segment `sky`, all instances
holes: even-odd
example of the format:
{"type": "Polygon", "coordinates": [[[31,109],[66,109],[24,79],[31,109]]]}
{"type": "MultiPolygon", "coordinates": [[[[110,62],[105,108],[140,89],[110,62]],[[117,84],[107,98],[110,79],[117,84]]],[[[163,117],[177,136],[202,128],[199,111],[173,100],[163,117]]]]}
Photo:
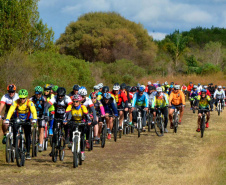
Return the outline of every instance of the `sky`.
{"type": "Polygon", "coordinates": [[[55,41],[59,38],[61,33],[64,33],[66,27],[69,23],[77,20],[82,15],[89,12],[98,12],[96,11],[110,12],[114,11],[129,20],[137,23],[141,23],[148,32],[154,39],[159,40],[163,39],[166,34],[172,33],[176,30],[183,31],[188,31],[192,28],[199,26],[207,28],[216,27],[226,28],[226,0],[39,0],[39,7],[40,17],[50,28],[51,26],[55,34],[55,41]]]}

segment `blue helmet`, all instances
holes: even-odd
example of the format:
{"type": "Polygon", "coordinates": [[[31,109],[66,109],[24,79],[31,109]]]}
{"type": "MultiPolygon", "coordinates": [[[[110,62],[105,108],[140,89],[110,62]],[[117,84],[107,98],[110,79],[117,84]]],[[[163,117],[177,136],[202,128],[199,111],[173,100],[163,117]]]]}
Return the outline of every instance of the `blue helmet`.
{"type": "Polygon", "coordinates": [[[109,93],[104,93],[104,98],[106,99],[110,99],[111,98],[111,94],[109,93]]]}
{"type": "Polygon", "coordinates": [[[206,89],[202,89],[201,92],[205,92],[206,94],[207,90],[206,89]]]}
{"type": "Polygon", "coordinates": [[[144,87],[140,86],[139,88],[139,92],[144,92],[145,88],[144,90],[144,87]]]}
{"type": "Polygon", "coordinates": [[[170,84],[170,88],[173,88],[175,86],[171,85],[170,84]]]}

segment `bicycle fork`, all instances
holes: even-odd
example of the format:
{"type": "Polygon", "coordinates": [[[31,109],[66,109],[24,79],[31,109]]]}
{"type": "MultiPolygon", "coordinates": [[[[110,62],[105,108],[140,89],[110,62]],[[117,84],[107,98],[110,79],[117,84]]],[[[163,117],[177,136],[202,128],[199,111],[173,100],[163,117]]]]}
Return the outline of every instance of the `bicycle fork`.
{"type": "MultiPolygon", "coordinates": [[[[78,141],[77,150],[79,153],[81,149],[80,148],[81,133],[78,131],[78,128],[76,128],[76,129],[73,133],[73,138],[72,138],[74,142],[74,138],[77,137],[78,137],[78,141]]],[[[73,141],[72,148],[72,154],[74,151],[74,144],[75,144],[73,141]]]]}

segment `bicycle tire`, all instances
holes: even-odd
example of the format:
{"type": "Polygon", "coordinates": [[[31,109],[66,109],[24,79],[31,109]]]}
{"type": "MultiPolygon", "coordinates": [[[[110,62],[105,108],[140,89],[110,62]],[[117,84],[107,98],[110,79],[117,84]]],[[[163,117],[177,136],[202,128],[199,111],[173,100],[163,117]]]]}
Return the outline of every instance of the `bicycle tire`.
{"type": "Polygon", "coordinates": [[[118,125],[118,118],[115,118],[114,131],[114,140],[116,143],[117,139],[118,125]]]}
{"type": "Polygon", "coordinates": [[[15,160],[15,149],[16,148],[12,147],[11,154],[11,162],[13,163],[15,160]]]}
{"type": "Polygon", "coordinates": [[[32,135],[32,157],[36,157],[37,155],[38,148],[37,141],[37,132],[36,128],[33,128],[32,135]]]}
{"type": "Polygon", "coordinates": [[[164,126],[162,122],[161,117],[157,116],[159,117],[156,117],[155,124],[154,124],[156,135],[160,137],[164,135],[164,126]]]}
{"type": "Polygon", "coordinates": [[[129,134],[130,132],[130,127],[128,125],[126,129],[126,134],[129,134]]]}
{"type": "Polygon", "coordinates": [[[11,162],[11,151],[12,149],[10,136],[9,133],[6,137],[6,145],[5,152],[6,158],[6,162],[9,163],[11,162]]]}
{"type": "Polygon", "coordinates": [[[135,127],[131,126],[131,133],[134,133],[134,128],[135,127]]]}
{"type": "Polygon", "coordinates": [[[220,110],[221,112],[220,107],[220,103],[218,103],[218,116],[220,116],[220,110]]]}
{"type": "Polygon", "coordinates": [[[56,144],[54,141],[52,144],[52,161],[55,162],[57,161],[58,149],[56,148],[56,144]]]}
{"type": "Polygon", "coordinates": [[[200,128],[201,132],[201,137],[202,139],[204,135],[205,125],[205,117],[202,117],[201,124],[201,130],[200,128]]]}
{"type": "Polygon", "coordinates": [[[48,138],[45,138],[43,141],[44,147],[45,152],[46,151],[48,147],[48,138]]]}
{"type": "Polygon", "coordinates": [[[140,120],[139,118],[137,122],[139,123],[137,123],[138,133],[138,139],[140,137],[141,131],[140,124],[140,120]]]}
{"type": "Polygon", "coordinates": [[[105,147],[106,133],[106,126],[104,125],[102,129],[101,143],[101,147],[104,148],[105,147]]]}
{"type": "Polygon", "coordinates": [[[60,161],[63,161],[65,156],[65,140],[63,135],[61,135],[59,141],[59,157],[60,161]]]}
{"type": "Polygon", "coordinates": [[[174,128],[174,133],[177,133],[178,122],[177,121],[177,116],[174,112],[174,120],[173,124],[174,128]]]}
{"type": "Polygon", "coordinates": [[[148,132],[151,132],[151,127],[152,117],[149,112],[148,119],[148,132]]]}
{"type": "Polygon", "coordinates": [[[24,151],[22,147],[22,137],[20,136],[16,136],[16,141],[15,145],[16,149],[15,150],[16,154],[16,158],[17,166],[19,167],[24,166],[25,162],[25,155],[24,151]]]}
{"type": "Polygon", "coordinates": [[[81,150],[78,155],[79,157],[79,165],[82,165],[82,159],[81,150]]]}
{"type": "Polygon", "coordinates": [[[74,145],[73,151],[74,149],[73,156],[73,168],[79,167],[78,166],[79,160],[77,151],[78,139],[76,136],[73,141],[74,142],[73,145],[74,143],[73,147],[74,145]]]}

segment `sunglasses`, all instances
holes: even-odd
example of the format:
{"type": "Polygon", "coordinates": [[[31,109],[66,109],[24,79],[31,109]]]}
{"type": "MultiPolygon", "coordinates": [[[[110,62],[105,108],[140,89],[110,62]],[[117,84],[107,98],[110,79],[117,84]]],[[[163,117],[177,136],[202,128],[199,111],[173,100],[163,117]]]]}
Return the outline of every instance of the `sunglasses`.
{"type": "Polygon", "coordinates": [[[11,93],[9,94],[14,93],[15,93],[15,91],[8,91],[8,93],[11,93]]]}
{"type": "Polygon", "coordinates": [[[82,96],[82,98],[85,98],[87,96],[82,96]]]}
{"type": "Polygon", "coordinates": [[[59,95],[58,97],[65,97],[63,95],[59,95]]]}
{"type": "Polygon", "coordinates": [[[73,101],[74,103],[78,103],[80,101],[73,101]]]}
{"type": "Polygon", "coordinates": [[[96,99],[96,97],[92,97],[91,99],[96,99]]]}
{"type": "Polygon", "coordinates": [[[20,98],[20,100],[25,100],[27,98],[20,98]]]}

